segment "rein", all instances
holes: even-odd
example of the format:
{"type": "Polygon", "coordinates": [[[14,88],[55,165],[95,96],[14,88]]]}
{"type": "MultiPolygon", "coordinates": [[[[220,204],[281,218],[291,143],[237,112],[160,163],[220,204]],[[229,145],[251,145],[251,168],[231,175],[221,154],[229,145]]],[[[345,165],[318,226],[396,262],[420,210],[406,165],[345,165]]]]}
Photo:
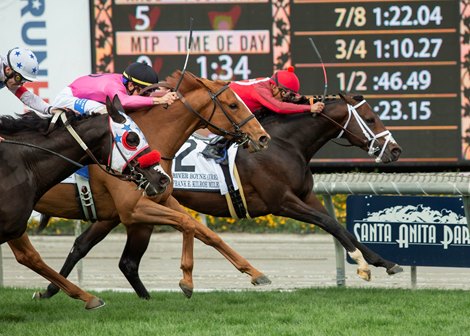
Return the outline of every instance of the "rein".
{"type": "MultiPolygon", "coordinates": [[[[224,85],[221,89],[214,93],[208,89],[206,90],[214,105],[214,106],[209,118],[207,119],[200,113],[194,109],[181,92],[177,89],[173,88],[166,82],[161,82],[159,83],[153,84],[145,88],[141,91],[140,95],[144,95],[147,91],[151,91],[157,88],[165,87],[177,93],[179,99],[187,109],[197,116],[203,123],[203,127],[209,126],[220,132],[224,136],[232,136],[239,145],[242,145],[249,141],[247,135],[242,132],[241,128],[252,119],[256,117],[252,114],[244,120],[237,124],[229,115],[223,107],[218,98],[219,95],[229,88],[229,84],[224,85]],[[231,132],[220,127],[211,122],[212,119],[217,107],[221,109],[225,116],[230,122],[234,128],[234,132],[231,132]]],[[[178,85],[181,83],[185,73],[182,73],[180,78],[178,81],[178,85]]],[[[162,156],[161,158],[165,160],[172,160],[175,159],[162,156]]]]}
{"type": "Polygon", "coordinates": [[[248,141],[247,135],[241,132],[241,128],[248,122],[256,116],[252,114],[244,120],[237,124],[228,114],[225,110],[217,97],[223,92],[229,88],[228,83],[220,89],[215,93],[208,90],[207,91],[214,105],[212,112],[209,118],[207,119],[194,109],[180,92],[176,91],[179,98],[188,110],[195,114],[198,118],[202,120],[204,124],[204,128],[210,126],[217,130],[225,136],[228,135],[240,140],[238,143],[243,144],[248,141]],[[234,128],[235,132],[231,132],[224,129],[218,126],[211,122],[212,117],[215,113],[217,106],[221,109],[225,116],[230,122],[234,128]]]}
{"type": "MultiPolygon", "coordinates": [[[[68,131],[86,153],[103,171],[122,180],[129,181],[135,181],[140,183],[141,177],[137,177],[130,175],[116,173],[108,166],[105,170],[88,147],[72,127],[66,118],[65,111],[60,112],[60,117],[65,126],[68,131]]],[[[4,139],[2,143],[12,144],[16,145],[20,145],[37,149],[44,151],[48,153],[56,156],[82,169],[85,166],[61,154],[49,149],[36,145],[28,143],[12,140],[4,139]]],[[[59,114],[55,114],[53,118],[54,124],[59,117],[59,114]]],[[[134,170],[133,166],[129,165],[129,169],[131,170],[131,174],[134,170]]]]}
{"type": "MultiPolygon", "coordinates": [[[[129,181],[140,181],[142,177],[136,177],[132,175],[117,173],[108,165],[106,165],[106,169],[104,169],[95,156],[69,123],[66,116],[64,112],[60,112],[60,117],[64,125],[68,131],[80,146],[98,167],[103,171],[108,174],[118,178],[122,180],[129,181]]],[[[130,164],[129,166],[132,174],[134,169],[130,164]]],[[[121,152],[120,153],[125,160],[125,158],[121,152]]],[[[114,141],[112,138],[111,143],[114,141]]]]}
{"type": "Polygon", "coordinates": [[[377,134],[376,134],[367,126],[366,122],[362,119],[357,111],[359,107],[366,103],[365,99],[354,105],[354,106],[346,102],[348,110],[348,118],[344,125],[342,125],[337,122],[330,117],[323,113],[319,114],[331,122],[336,125],[341,129],[340,133],[335,138],[340,138],[346,133],[357,139],[361,142],[368,147],[368,155],[373,156],[376,152],[380,150],[380,146],[374,146],[378,139],[385,136],[385,141],[380,152],[377,156],[375,160],[377,163],[380,162],[386,148],[388,144],[393,138],[390,131],[386,130],[377,134]],[[347,128],[353,116],[367,140],[363,140],[357,135],[348,130],[347,128]]]}

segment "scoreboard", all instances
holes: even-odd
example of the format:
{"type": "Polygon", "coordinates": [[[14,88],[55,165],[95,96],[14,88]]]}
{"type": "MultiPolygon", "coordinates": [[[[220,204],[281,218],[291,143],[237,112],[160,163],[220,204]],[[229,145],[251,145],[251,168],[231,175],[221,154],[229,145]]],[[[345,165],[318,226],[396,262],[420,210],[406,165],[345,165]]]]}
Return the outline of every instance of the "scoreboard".
{"type": "MultiPolygon", "coordinates": [[[[121,72],[131,61],[144,60],[155,68],[163,78],[184,65],[188,42],[190,17],[194,18],[191,54],[187,69],[199,76],[211,79],[234,80],[270,76],[274,70],[294,65],[301,82],[301,92],[306,95],[318,95],[323,93],[325,83],[320,62],[308,39],[313,39],[320,52],[328,78],[328,95],[346,91],[363,95],[402,147],[403,153],[399,161],[388,166],[394,169],[470,169],[470,76],[470,4],[466,1],[450,0],[412,1],[396,0],[366,1],[346,0],[131,0],[91,0],[92,20],[93,59],[96,72],[121,72]]],[[[340,170],[361,169],[384,169],[384,165],[377,164],[361,150],[341,147],[331,141],[316,154],[311,163],[314,168],[340,170]]]]}

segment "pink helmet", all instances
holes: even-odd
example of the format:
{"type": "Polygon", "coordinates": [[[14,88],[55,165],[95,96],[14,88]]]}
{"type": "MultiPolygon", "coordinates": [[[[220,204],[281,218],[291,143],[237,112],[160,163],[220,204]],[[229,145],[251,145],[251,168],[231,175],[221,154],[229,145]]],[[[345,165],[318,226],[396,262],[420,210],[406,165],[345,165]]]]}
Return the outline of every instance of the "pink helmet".
{"type": "Polygon", "coordinates": [[[300,89],[300,84],[299,80],[297,76],[294,72],[294,68],[293,66],[289,66],[287,70],[281,70],[276,72],[271,78],[277,86],[298,93],[300,89]]]}

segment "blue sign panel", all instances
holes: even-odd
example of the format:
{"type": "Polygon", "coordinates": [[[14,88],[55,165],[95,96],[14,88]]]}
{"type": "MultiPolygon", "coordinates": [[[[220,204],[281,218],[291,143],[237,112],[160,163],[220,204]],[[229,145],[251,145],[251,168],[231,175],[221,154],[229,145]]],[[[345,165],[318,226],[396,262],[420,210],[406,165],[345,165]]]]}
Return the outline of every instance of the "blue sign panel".
{"type": "MultiPolygon", "coordinates": [[[[423,197],[401,196],[354,196],[347,197],[347,229],[354,234],[357,239],[383,257],[402,265],[425,266],[470,267],[470,238],[464,211],[464,205],[461,197],[423,197]]],[[[349,264],[355,262],[348,257],[349,264]]]]}

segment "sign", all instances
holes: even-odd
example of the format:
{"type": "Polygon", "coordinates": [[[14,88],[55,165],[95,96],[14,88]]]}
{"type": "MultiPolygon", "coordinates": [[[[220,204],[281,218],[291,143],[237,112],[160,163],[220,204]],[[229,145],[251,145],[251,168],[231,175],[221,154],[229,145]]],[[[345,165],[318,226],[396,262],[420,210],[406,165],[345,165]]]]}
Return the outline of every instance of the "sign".
{"type": "Polygon", "coordinates": [[[122,72],[129,63],[136,61],[145,61],[156,69],[161,79],[178,69],[182,69],[185,62],[189,36],[189,27],[190,17],[194,18],[191,54],[191,60],[188,64],[188,70],[199,76],[215,80],[249,79],[253,76],[267,76],[273,72],[272,27],[272,14],[270,0],[237,1],[216,0],[209,1],[167,0],[138,0],[134,1],[126,0],[111,1],[91,0],[91,6],[95,8],[92,18],[92,33],[95,40],[94,61],[96,71],[115,72],[122,72]]]}
{"type": "MultiPolygon", "coordinates": [[[[79,76],[89,74],[91,70],[91,54],[89,26],[89,0],[64,1],[60,0],[29,0],[27,1],[2,1],[0,8],[0,22],[1,40],[0,55],[6,57],[7,53],[11,48],[20,47],[32,50],[37,57],[39,64],[39,71],[36,81],[24,85],[47,102],[51,103],[60,91],[79,76]]],[[[2,102],[2,114],[9,114],[13,115],[23,112],[25,108],[21,101],[5,88],[0,91],[0,98],[2,102]]]]}
{"type": "MultiPolygon", "coordinates": [[[[462,198],[458,197],[364,196],[348,196],[347,201],[347,229],[362,243],[385,258],[402,265],[422,266],[470,267],[470,239],[462,198]]],[[[355,263],[349,257],[348,262],[355,263]]]]}
{"type": "MultiPolygon", "coordinates": [[[[328,92],[332,94],[342,91],[362,93],[404,150],[398,162],[389,165],[393,167],[405,167],[418,170],[422,167],[469,167],[470,121],[468,94],[463,94],[470,86],[468,67],[469,40],[460,37],[470,32],[468,21],[470,10],[465,4],[456,0],[428,1],[353,1],[303,0],[294,2],[292,9],[292,58],[302,79],[302,88],[304,92],[320,94],[323,89],[323,78],[318,58],[311,53],[308,38],[312,38],[318,47],[328,73],[328,92]]],[[[314,167],[370,167],[374,166],[359,149],[342,148],[333,143],[329,143],[321,149],[312,161],[314,167]]]]}
{"type": "MultiPolygon", "coordinates": [[[[294,65],[301,82],[301,93],[308,95],[321,95],[324,90],[323,72],[319,61],[309,42],[309,37],[315,41],[326,67],[329,95],[344,91],[362,94],[380,117],[404,150],[399,161],[385,166],[419,170],[423,167],[470,167],[470,103],[467,92],[470,88],[469,63],[470,6],[458,0],[406,1],[378,0],[345,0],[341,1],[319,0],[200,0],[90,0],[92,15],[93,60],[95,71],[120,72],[132,61],[145,60],[157,70],[162,78],[183,67],[185,61],[190,17],[194,18],[192,48],[188,70],[199,76],[211,79],[236,80],[270,76],[274,70],[294,65]]],[[[317,153],[311,163],[314,168],[324,168],[341,170],[356,168],[385,168],[384,164],[378,164],[363,151],[357,148],[344,148],[331,141],[317,153]]]]}

